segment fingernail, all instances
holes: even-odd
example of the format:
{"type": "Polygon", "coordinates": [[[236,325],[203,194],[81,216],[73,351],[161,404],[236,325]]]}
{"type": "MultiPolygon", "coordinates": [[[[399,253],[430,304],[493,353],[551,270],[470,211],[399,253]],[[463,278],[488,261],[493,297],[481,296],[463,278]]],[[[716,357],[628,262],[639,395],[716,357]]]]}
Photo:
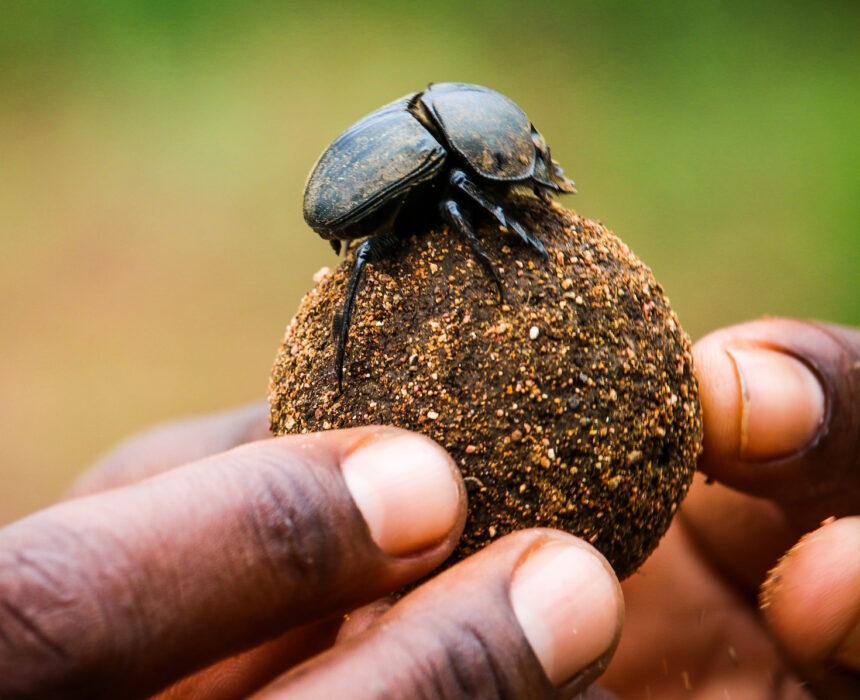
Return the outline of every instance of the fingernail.
{"type": "Polygon", "coordinates": [[[775,459],[788,456],[805,448],[817,435],[823,422],[825,409],[824,392],[817,378],[805,364],[788,354],[761,348],[727,348],[726,352],[735,364],[742,402],[740,421],[740,458],[751,461],[775,459]]]}
{"type": "Polygon", "coordinates": [[[348,454],[341,467],[346,484],[377,545],[389,555],[400,556],[416,552],[440,541],[450,533],[458,521],[461,492],[454,473],[455,466],[445,451],[429,439],[414,435],[398,435],[367,442],[348,454]]]}
{"type": "Polygon", "coordinates": [[[583,672],[612,649],[621,626],[619,610],[623,606],[619,585],[600,558],[586,548],[562,542],[550,542],[532,553],[515,571],[511,588],[511,600],[514,612],[527,639],[551,682],[558,687],[583,672]]]}

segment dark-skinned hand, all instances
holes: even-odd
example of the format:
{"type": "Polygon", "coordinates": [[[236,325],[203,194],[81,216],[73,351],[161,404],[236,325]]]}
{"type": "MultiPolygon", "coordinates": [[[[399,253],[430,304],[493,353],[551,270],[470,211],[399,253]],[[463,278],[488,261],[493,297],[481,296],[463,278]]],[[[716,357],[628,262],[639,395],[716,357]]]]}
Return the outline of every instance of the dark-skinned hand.
{"type": "Polygon", "coordinates": [[[265,405],[162,427],[125,443],[81,478],[72,498],[0,530],[0,698],[246,698],[550,698],[575,696],[641,698],[860,698],[860,339],[857,330],[773,318],[718,331],[696,344],[695,355],[705,419],[705,448],[698,477],[664,540],[642,569],[620,587],[605,560],[585,542],[553,530],[527,530],[509,535],[426,582],[392,605],[388,594],[429,574],[454,549],[466,516],[465,492],[456,467],[443,450],[427,438],[391,428],[373,427],[273,439],[268,437],[265,405]]]}

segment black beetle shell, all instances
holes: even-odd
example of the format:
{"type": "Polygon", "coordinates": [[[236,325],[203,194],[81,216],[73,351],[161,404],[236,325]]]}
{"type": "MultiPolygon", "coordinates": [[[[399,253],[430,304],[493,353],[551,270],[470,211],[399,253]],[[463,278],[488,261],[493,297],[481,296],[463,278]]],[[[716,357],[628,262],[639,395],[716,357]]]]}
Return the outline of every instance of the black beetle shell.
{"type": "Polygon", "coordinates": [[[363,232],[347,236],[345,230],[375,212],[418,184],[432,178],[442,166],[446,156],[446,150],[424,127],[419,121],[406,111],[413,94],[389,104],[364,117],[342,134],[324,151],[310,173],[305,190],[303,208],[305,221],[325,239],[344,239],[362,236],[363,232]]]}
{"type": "Polygon", "coordinates": [[[422,95],[422,103],[430,111],[452,149],[461,155],[475,172],[487,179],[505,181],[520,181],[531,177],[535,166],[535,148],[532,140],[530,120],[514,102],[502,94],[482,86],[462,83],[438,83],[430,86],[422,95]]]}
{"type": "Polygon", "coordinates": [[[532,181],[554,192],[574,191],[571,183],[561,177],[561,170],[552,162],[543,138],[531,125],[527,116],[511,99],[486,87],[463,83],[436,83],[420,93],[412,93],[369,114],[340,135],[322,154],[310,173],[304,192],[304,219],[322,238],[330,240],[352,240],[369,234],[393,222],[408,191],[438,175],[449,155],[454,156],[480,179],[512,183],[532,181]]]}

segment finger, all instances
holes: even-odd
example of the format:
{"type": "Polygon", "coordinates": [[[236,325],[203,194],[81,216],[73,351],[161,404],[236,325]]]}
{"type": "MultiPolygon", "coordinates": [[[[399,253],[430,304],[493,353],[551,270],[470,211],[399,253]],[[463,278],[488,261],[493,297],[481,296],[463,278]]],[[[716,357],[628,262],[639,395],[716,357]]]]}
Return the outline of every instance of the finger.
{"type": "Polygon", "coordinates": [[[851,517],[831,522],[804,537],[779,562],[762,588],[760,603],[765,618],[778,643],[825,697],[857,697],[856,692],[860,685],[860,556],[860,517],[851,517]]]}
{"type": "Polygon", "coordinates": [[[343,618],[338,616],[328,620],[313,623],[293,630],[261,645],[218,662],[186,677],[154,696],[154,700],[237,700],[247,697],[293,666],[330,647],[334,642],[343,618]]]}
{"type": "Polygon", "coordinates": [[[790,505],[798,511],[805,510],[812,516],[854,514],[860,501],[860,332],[811,322],[782,319],[765,319],[718,331],[701,340],[694,348],[704,419],[704,452],[699,467],[713,478],[735,488],[790,505]]]}
{"type": "MultiPolygon", "coordinates": [[[[785,664],[757,618],[754,605],[755,594],[763,579],[756,580],[748,593],[726,581],[718,565],[711,557],[702,555],[700,544],[677,516],[659,546],[637,574],[625,580],[622,586],[629,614],[618,650],[601,682],[625,698],[767,698],[809,698],[798,690],[800,686],[794,675],[786,673],[785,664]]],[[[712,491],[719,486],[706,486],[699,477],[689,491],[712,491]]],[[[758,533],[753,530],[746,532],[745,543],[757,548],[758,533]]],[[[688,507],[685,499],[679,512],[688,507]]],[[[756,525],[756,521],[748,520],[747,525],[756,525]]],[[[730,527],[734,516],[729,512],[730,527]]]]}
{"type": "Polygon", "coordinates": [[[394,597],[388,596],[373,602],[348,614],[337,634],[336,643],[339,644],[359,635],[370,627],[394,605],[394,597]]]}
{"type": "Polygon", "coordinates": [[[77,480],[70,492],[70,496],[79,496],[129,484],[178,466],[230,449],[239,445],[269,437],[267,402],[261,402],[212,415],[178,421],[155,427],[125,441],[100,459],[77,480]]]}
{"type": "Polygon", "coordinates": [[[96,688],[110,688],[121,697],[147,693],[192,670],[281,634],[288,628],[359,606],[426,574],[450,553],[465,521],[465,492],[455,464],[437,444],[424,437],[393,429],[371,427],[256,442],[126,487],[62,503],[0,531],[0,697],[26,691],[41,697],[67,696],[71,689],[88,698],[96,688]]]}
{"type": "Polygon", "coordinates": [[[509,535],[427,583],[403,599],[368,630],[304,664],[263,692],[262,697],[301,699],[307,698],[434,697],[446,698],[503,697],[551,698],[570,697],[586,688],[605,667],[617,643],[624,613],[619,584],[606,560],[585,542],[552,530],[530,530],[509,535]]]}
{"type": "Polygon", "coordinates": [[[158,695],[158,700],[229,700],[246,697],[299,663],[335,644],[340,643],[363,632],[393,605],[392,597],[384,597],[345,615],[314,623],[293,630],[271,641],[217,663],[179,681],[158,695]]]}

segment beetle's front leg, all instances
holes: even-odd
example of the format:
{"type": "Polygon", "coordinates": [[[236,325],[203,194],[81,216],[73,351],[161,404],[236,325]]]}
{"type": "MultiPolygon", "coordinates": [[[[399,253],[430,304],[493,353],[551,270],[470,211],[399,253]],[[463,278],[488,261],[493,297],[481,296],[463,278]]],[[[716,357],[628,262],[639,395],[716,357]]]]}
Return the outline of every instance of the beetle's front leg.
{"type": "Polygon", "coordinates": [[[549,256],[541,240],[536,236],[528,231],[518,222],[506,214],[503,207],[489,200],[479,187],[474,184],[462,170],[455,169],[450,172],[449,180],[450,184],[466,195],[483,209],[494,217],[499,224],[516,234],[526,243],[533,247],[544,257],[549,256]]]}

